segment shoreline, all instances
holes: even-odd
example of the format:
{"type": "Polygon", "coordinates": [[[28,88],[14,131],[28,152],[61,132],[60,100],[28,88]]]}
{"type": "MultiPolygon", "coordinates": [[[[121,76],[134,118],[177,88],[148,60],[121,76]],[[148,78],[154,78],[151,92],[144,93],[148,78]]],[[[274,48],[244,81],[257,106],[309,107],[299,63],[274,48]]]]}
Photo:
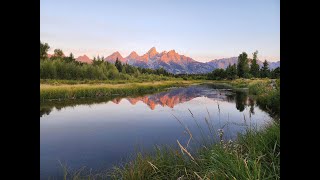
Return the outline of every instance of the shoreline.
{"type": "Polygon", "coordinates": [[[174,81],[170,80],[170,81],[147,82],[137,83],[115,84],[100,84],[102,83],[96,84],[54,84],[56,85],[48,84],[40,84],[40,101],[53,100],[53,99],[60,100],[70,99],[89,98],[104,97],[108,97],[117,95],[121,96],[126,95],[132,95],[146,93],[151,93],[161,91],[171,87],[180,87],[199,83],[206,82],[204,81],[192,81],[178,80],[174,81]]]}

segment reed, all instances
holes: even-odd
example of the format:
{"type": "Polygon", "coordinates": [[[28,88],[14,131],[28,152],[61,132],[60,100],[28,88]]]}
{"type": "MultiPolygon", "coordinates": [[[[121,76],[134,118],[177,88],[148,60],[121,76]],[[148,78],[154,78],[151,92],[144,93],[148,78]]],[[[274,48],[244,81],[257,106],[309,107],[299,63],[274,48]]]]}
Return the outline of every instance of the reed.
{"type": "MultiPolygon", "coordinates": [[[[79,170],[72,173],[67,173],[70,179],[126,179],[130,180],[145,179],[219,179],[280,179],[280,124],[275,122],[267,125],[264,129],[260,130],[253,128],[248,128],[245,134],[239,134],[236,141],[223,141],[223,129],[219,129],[214,136],[204,136],[208,138],[212,138],[211,143],[204,146],[196,146],[190,147],[182,145],[177,139],[177,146],[155,146],[154,152],[137,152],[136,156],[123,163],[116,165],[112,170],[97,174],[78,174],[79,170]],[[217,139],[220,140],[220,143],[215,143],[217,139]]],[[[191,138],[193,135],[181,119],[177,119],[184,128],[189,131],[191,138]]],[[[204,140],[193,141],[199,145],[203,145],[204,140]]],[[[205,128],[213,128],[213,124],[205,123],[208,126],[205,128]]]]}
{"type": "MultiPolygon", "coordinates": [[[[224,141],[224,125],[216,131],[214,127],[214,123],[209,113],[207,118],[204,119],[204,123],[207,127],[208,131],[206,131],[200,126],[199,121],[195,119],[193,113],[189,110],[191,115],[196,123],[202,139],[198,140],[180,118],[175,117],[190,137],[186,145],[181,144],[177,139],[177,146],[156,146],[153,152],[149,152],[145,153],[139,152],[132,158],[123,163],[117,164],[112,170],[102,173],[97,176],[89,175],[84,173],[73,176],[69,174],[70,179],[126,179],[130,180],[145,179],[155,179],[157,180],[164,179],[224,179],[280,179],[280,124],[276,121],[272,122],[262,129],[258,130],[250,125],[245,134],[238,134],[236,141],[224,141]],[[197,144],[197,146],[189,146],[190,141],[197,144]]],[[[275,85],[267,79],[257,80],[237,80],[228,83],[234,88],[241,88],[245,87],[249,89],[249,93],[257,98],[261,104],[260,105],[268,104],[275,109],[280,108],[280,98],[276,98],[280,93],[280,82],[278,79],[275,85]],[[265,103],[263,98],[274,98],[266,103],[265,103]]]]}
{"type": "Polygon", "coordinates": [[[197,152],[192,154],[178,142],[181,152],[174,148],[158,150],[157,155],[144,154],[146,155],[139,154],[136,159],[121,167],[114,168],[112,172],[107,176],[113,179],[187,179],[271,179],[280,179],[280,132],[279,124],[272,124],[262,131],[248,130],[247,134],[239,135],[237,142],[230,141],[222,144],[213,144],[209,147],[198,148],[197,152]],[[155,171],[154,166],[158,168],[155,171]],[[148,163],[149,161],[152,165],[148,163]]]}
{"type": "Polygon", "coordinates": [[[72,99],[85,98],[102,97],[106,97],[118,95],[121,96],[128,95],[132,95],[146,93],[151,93],[161,91],[169,87],[175,87],[189,85],[197,82],[195,81],[164,81],[160,82],[150,82],[138,83],[116,84],[77,84],[73,85],[65,84],[54,85],[46,84],[40,84],[40,101],[51,100],[55,99],[57,100],[72,99]]]}

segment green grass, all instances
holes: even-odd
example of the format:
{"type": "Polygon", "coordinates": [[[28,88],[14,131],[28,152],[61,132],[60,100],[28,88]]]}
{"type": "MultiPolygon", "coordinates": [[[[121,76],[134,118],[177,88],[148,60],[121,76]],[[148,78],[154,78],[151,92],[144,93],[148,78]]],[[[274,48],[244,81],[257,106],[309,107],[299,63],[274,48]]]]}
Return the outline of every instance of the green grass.
{"type": "Polygon", "coordinates": [[[257,82],[249,84],[249,94],[250,94],[254,95],[258,105],[262,109],[268,112],[274,117],[275,117],[279,118],[280,114],[280,79],[278,79],[273,83],[269,80],[261,82],[257,82]]]}
{"type": "MultiPolygon", "coordinates": [[[[154,152],[148,153],[139,152],[130,160],[122,164],[117,165],[110,171],[95,173],[80,171],[73,172],[64,170],[66,179],[126,179],[130,180],[147,179],[216,179],[273,179],[280,179],[280,125],[276,120],[262,129],[258,130],[248,128],[246,133],[240,134],[234,142],[230,141],[226,142],[222,139],[223,134],[216,133],[214,138],[220,137],[220,143],[212,143],[218,141],[212,140],[210,144],[203,142],[201,146],[195,149],[180,144],[176,147],[165,146],[155,147],[154,152]]],[[[259,106],[264,107],[271,112],[275,114],[280,113],[280,80],[277,80],[274,87],[271,86],[271,80],[267,79],[259,79],[247,80],[239,79],[234,81],[220,81],[222,86],[235,89],[242,88],[248,88],[249,94],[255,97],[259,106]]]]}
{"type": "Polygon", "coordinates": [[[219,143],[197,149],[195,152],[189,152],[188,148],[182,145],[178,148],[166,146],[156,147],[153,153],[139,153],[129,162],[115,167],[110,171],[101,172],[97,173],[79,172],[79,170],[73,172],[64,170],[66,179],[124,179],[128,180],[153,179],[157,180],[166,179],[238,179],[280,179],[280,124],[274,123],[269,125],[262,130],[258,131],[249,128],[245,134],[239,134],[237,141],[233,142],[231,141],[219,143]]]}
{"type": "Polygon", "coordinates": [[[73,80],[53,79],[40,79],[40,84],[49,84],[51,85],[68,84],[72,85],[77,84],[117,84],[136,83],[148,82],[167,81],[179,81],[183,80],[182,78],[178,78],[162,76],[153,75],[149,75],[145,77],[142,74],[140,78],[131,77],[130,75],[130,79],[125,79],[105,80],[92,80],[88,79],[84,80],[73,80]]]}
{"type": "Polygon", "coordinates": [[[184,81],[181,80],[177,81],[169,81],[151,82],[137,83],[115,84],[76,84],[72,85],[68,84],[60,84],[56,85],[48,84],[40,84],[40,101],[50,100],[55,99],[67,99],[90,98],[101,97],[116,96],[134,95],[136,94],[151,93],[160,91],[164,90],[169,87],[182,86],[189,85],[197,82],[195,81],[184,81]]]}
{"type": "Polygon", "coordinates": [[[116,168],[108,175],[113,179],[176,179],[180,178],[191,179],[280,179],[280,130],[279,125],[274,124],[262,131],[248,130],[247,134],[241,135],[240,134],[237,142],[228,142],[220,144],[215,144],[210,147],[200,149],[195,154],[188,156],[186,153],[182,154],[181,151],[170,148],[156,148],[156,155],[145,154],[147,155],[138,154],[136,159],[122,167],[116,168]],[[192,160],[191,156],[195,159],[192,160]]]}
{"type": "MultiPolygon", "coordinates": [[[[112,179],[176,179],[180,178],[189,179],[280,179],[280,126],[278,122],[274,122],[263,129],[259,131],[250,129],[244,134],[240,134],[235,142],[224,142],[212,145],[208,147],[198,149],[195,154],[188,156],[187,153],[182,154],[179,149],[169,148],[156,149],[156,155],[147,154],[147,155],[138,154],[137,158],[121,167],[115,168],[111,173],[112,179]]],[[[274,88],[270,86],[271,80],[267,79],[255,79],[251,80],[239,79],[234,81],[219,82],[223,85],[228,84],[232,86],[226,86],[234,89],[245,88],[249,88],[249,94],[254,96],[257,100],[258,105],[276,114],[280,114],[280,80],[277,80],[274,88]]]]}
{"type": "Polygon", "coordinates": [[[280,114],[280,79],[276,79],[273,84],[272,79],[265,78],[261,79],[255,78],[251,79],[238,79],[231,81],[219,81],[216,83],[221,84],[226,84],[232,89],[235,91],[248,91],[249,95],[253,97],[257,102],[257,104],[261,109],[266,111],[273,117],[277,119],[279,118],[280,114]]]}

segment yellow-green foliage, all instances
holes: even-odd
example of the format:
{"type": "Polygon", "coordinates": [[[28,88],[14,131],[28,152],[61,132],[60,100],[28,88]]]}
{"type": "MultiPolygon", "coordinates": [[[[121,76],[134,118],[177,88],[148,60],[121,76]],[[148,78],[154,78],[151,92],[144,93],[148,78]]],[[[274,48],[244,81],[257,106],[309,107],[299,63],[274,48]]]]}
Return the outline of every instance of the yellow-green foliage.
{"type": "Polygon", "coordinates": [[[169,87],[186,85],[196,82],[194,81],[162,81],[160,82],[133,83],[121,84],[77,84],[73,85],[65,84],[54,85],[46,84],[40,84],[40,100],[57,99],[74,99],[78,98],[99,97],[119,95],[132,95],[142,93],[147,93],[159,91],[169,87]]]}
{"type": "MultiPolygon", "coordinates": [[[[93,174],[77,174],[75,179],[130,179],[134,180],[139,179],[213,179],[221,180],[228,179],[280,179],[280,124],[275,122],[270,124],[262,130],[258,131],[254,129],[248,129],[246,133],[238,136],[238,139],[234,142],[227,142],[221,141],[220,143],[204,145],[191,153],[187,147],[174,148],[166,146],[156,147],[154,154],[146,154],[138,153],[137,156],[125,164],[114,167],[112,171],[93,174]]],[[[249,88],[249,93],[257,98],[257,102],[263,107],[270,107],[275,112],[280,109],[280,80],[275,80],[275,87],[271,86],[272,81],[268,79],[253,79],[249,80],[239,79],[234,81],[227,81],[223,83],[228,83],[237,88],[249,88]]],[[[71,179],[76,176],[69,173],[71,179]]]]}
{"type": "Polygon", "coordinates": [[[200,148],[196,151],[191,153],[186,150],[184,153],[180,148],[176,148],[167,146],[156,146],[154,154],[146,153],[138,153],[130,162],[116,166],[110,171],[95,173],[89,173],[84,171],[80,173],[64,172],[64,174],[72,179],[124,179],[128,180],[147,179],[161,180],[162,179],[215,179],[219,180],[232,179],[280,179],[280,125],[276,123],[270,125],[261,131],[249,130],[244,134],[239,136],[237,141],[233,142],[225,142],[214,144],[200,148]]]}

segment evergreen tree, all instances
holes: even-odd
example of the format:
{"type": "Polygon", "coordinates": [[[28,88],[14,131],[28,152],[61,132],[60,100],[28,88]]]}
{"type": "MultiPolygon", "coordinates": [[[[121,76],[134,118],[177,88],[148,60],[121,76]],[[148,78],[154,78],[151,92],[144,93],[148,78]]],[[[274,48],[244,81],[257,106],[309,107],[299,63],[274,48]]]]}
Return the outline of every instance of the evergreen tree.
{"type": "Polygon", "coordinates": [[[67,57],[64,59],[68,62],[74,62],[75,60],[75,59],[72,53],[70,53],[69,57],[67,57]]]}
{"type": "Polygon", "coordinates": [[[249,70],[248,57],[247,53],[244,52],[238,56],[237,70],[237,74],[238,76],[243,78],[248,76],[249,70]]]}
{"type": "Polygon", "coordinates": [[[269,65],[267,61],[265,60],[263,63],[263,67],[261,69],[261,74],[260,72],[261,76],[261,77],[266,78],[264,77],[269,77],[270,75],[269,65]]]}
{"type": "Polygon", "coordinates": [[[271,71],[271,78],[275,79],[280,78],[280,67],[279,67],[275,68],[275,69],[271,71]]]}
{"type": "Polygon", "coordinates": [[[122,64],[118,59],[118,57],[115,62],[115,65],[119,72],[122,72],[122,64]]]}
{"type": "Polygon", "coordinates": [[[259,65],[257,63],[257,57],[258,51],[256,51],[253,53],[253,57],[250,68],[250,74],[254,77],[259,77],[259,73],[260,69],[259,65]]]}
{"type": "Polygon", "coordinates": [[[69,58],[72,60],[74,60],[74,55],[71,53],[70,52],[69,58]]]}

